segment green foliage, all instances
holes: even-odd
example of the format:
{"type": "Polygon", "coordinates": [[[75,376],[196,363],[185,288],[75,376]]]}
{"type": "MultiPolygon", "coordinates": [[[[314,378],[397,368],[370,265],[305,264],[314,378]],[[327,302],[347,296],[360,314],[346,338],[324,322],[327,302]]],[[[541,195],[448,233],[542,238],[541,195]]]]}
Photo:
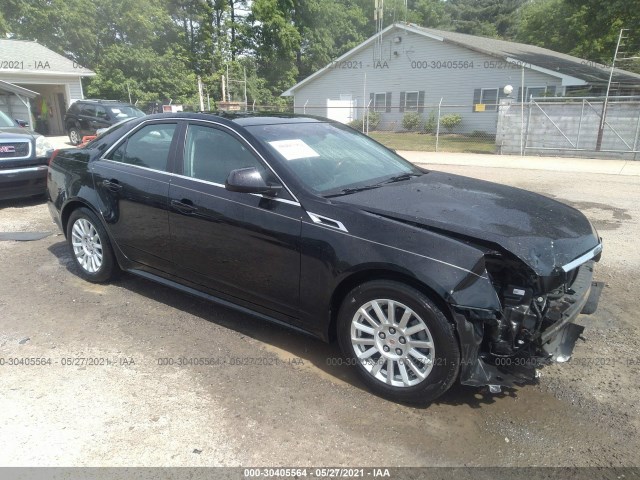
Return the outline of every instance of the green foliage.
{"type": "Polygon", "coordinates": [[[458,32],[489,37],[510,38],[516,26],[518,9],[524,4],[526,0],[447,0],[446,9],[451,19],[452,29],[458,32]]]}
{"type": "Polygon", "coordinates": [[[435,110],[432,110],[429,115],[428,118],[425,123],[424,128],[424,132],[428,134],[431,134],[436,133],[437,127],[437,121],[436,114],[435,110]]]}
{"type": "Polygon", "coordinates": [[[171,98],[174,103],[185,103],[192,100],[196,93],[196,74],[186,72],[186,59],[177,52],[170,49],[161,55],[149,48],[137,48],[126,45],[113,45],[103,52],[100,67],[95,70],[97,74],[89,83],[86,89],[88,97],[103,97],[128,101],[130,92],[132,101],[145,102],[171,98]]]}
{"type": "MultiPolygon", "coordinates": [[[[605,65],[610,65],[621,28],[627,28],[624,40],[621,45],[622,57],[640,57],[640,30],[635,26],[640,25],[640,10],[635,3],[624,0],[533,0],[525,5],[520,12],[521,19],[516,37],[518,41],[548,48],[573,55],[605,65]]],[[[621,68],[640,73],[640,63],[632,60],[620,60],[617,65],[621,68]]]]}
{"type": "Polygon", "coordinates": [[[410,131],[414,131],[419,130],[422,126],[422,121],[423,123],[422,117],[419,113],[415,112],[408,112],[403,115],[402,123],[403,129],[410,131]]]}
{"type": "Polygon", "coordinates": [[[459,114],[448,114],[440,117],[440,123],[443,127],[447,129],[448,133],[452,133],[452,131],[462,123],[462,116],[459,114]]]}
{"type": "MultiPolygon", "coordinates": [[[[290,100],[279,97],[282,92],[374,34],[373,2],[369,0],[141,0],[134,2],[119,0],[3,0],[0,4],[0,35],[33,40],[97,72],[97,76],[87,81],[87,95],[128,100],[130,91],[133,102],[170,98],[175,102],[195,102],[198,75],[213,102],[222,99],[222,76],[231,76],[228,92],[234,101],[244,101],[244,85],[240,82],[246,74],[248,103],[268,104],[278,108],[290,107],[290,100]]],[[[626,0],[409,0],[405,11],[405,0],[385,0],[384,25],[405,21],[429,27],[500,38],[538,45],[607,65],[611,60],[620,28],[629,28],[621,49],[626,57],[640,57],[640,10],[635,2],[626,0]]],[[[618,67],[640,72],[640,60],[619,60],[618,67]]],[[[437,122],[432,111],[424,125],[425,133],[435,132],[437,122]]],[[[370,130],[379,124],[379,115],[371,113],[370,130]]]]}
{"type": "Polygon", "coordinates": [[[370,111],[362,118],[351,121],[348,125],[357,130],[360,131],[366,130],[368,125],[368,131],[373,131],[377,129],[379,125],[381,116],[379,112],[370,111]],[[363,129],[363,120],[369,123],[365,124],[363,129]]]}

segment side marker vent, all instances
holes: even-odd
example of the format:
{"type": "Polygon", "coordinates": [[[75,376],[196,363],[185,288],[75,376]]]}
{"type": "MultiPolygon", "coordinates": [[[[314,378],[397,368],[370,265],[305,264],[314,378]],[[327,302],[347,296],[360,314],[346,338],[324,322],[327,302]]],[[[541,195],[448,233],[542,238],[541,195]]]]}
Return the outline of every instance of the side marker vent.
{"type": "Polygon", "coordinates": [[[342,222],[323,216],[311,212],[307,212],[308,215],[314,223],[320,225],[338,230],[345,232],[349,232],[348,231],[342,222]]]}

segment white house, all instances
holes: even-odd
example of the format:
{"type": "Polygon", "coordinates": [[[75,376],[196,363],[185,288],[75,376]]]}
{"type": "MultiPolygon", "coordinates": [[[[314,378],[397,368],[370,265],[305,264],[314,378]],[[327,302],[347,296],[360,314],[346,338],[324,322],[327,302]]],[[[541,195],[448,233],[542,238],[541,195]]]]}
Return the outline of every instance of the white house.
{"type": "Polygon", "coordinates": [[[0,110],[11,117],[26,120],[41,133],[52,135],[64,135],[64,115],[70,104],[79,99],[83,99],[82,78],[96,75],[94,72],[35,42],[9,39],[0,39],[0,110]]]}
{"type": "MultiPolygon", "coordinates": [[[[381,128],[400,129],[405,112],[419,112],[425,119],[442,102],[448,112],[461,114],[463,118],[461,132],[481,131],[495,134],[500,100],[505,97],[504,86],[513,86],[512,97],[516,102],[531,96],[560,96],[580,92],[589,96],[604,94],[609,77],[609,69],[585,60],[539,47],[506,41],[420,27],[412,24],[397,23],[388,27],[284,92],[282,96],[294,96],[294,112],[326,116],[343,122],[362,117],[365,107],[381,114],[381,128]]],[[[640,75],[616,69],[613,76],[613,94],[640,94],[640,75]]]]}

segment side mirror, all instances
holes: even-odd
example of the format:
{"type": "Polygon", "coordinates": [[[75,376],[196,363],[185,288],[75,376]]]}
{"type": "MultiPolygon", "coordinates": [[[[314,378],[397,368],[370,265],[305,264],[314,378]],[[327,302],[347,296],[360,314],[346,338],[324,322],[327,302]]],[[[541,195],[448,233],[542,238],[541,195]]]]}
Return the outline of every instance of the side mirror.
{"type": "Polygon", "coordinates": [[[27,128],[29,127],[29,123],[27,121],[19,119],[15,119],[16,122],[20,127],[27,128]]]}
{"type": "Polygon", "coordinates": [[[271,185],[266,182],[259,170],[255,167],[251,167],[247,168],[237,169],[231,171],[225,183],[225,188],[230,191],[245,193],[249,193],[266,194],[274,196],[282,189],[282,185],[271,185]]]}

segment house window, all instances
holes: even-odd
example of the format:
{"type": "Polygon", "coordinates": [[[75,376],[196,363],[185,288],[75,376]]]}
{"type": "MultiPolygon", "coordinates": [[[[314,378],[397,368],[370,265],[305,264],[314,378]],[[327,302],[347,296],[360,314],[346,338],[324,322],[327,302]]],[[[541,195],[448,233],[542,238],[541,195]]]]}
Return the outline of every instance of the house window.
{"type": "Polygon", "coordinates": [[[527,87],[526,90],[526,94],[525,101],[528,101],[532,96],[535,97],[544,97],[547,92],[547,88],[548,87],[545,86],[541,87],[527,87]]]}
{"type": "Polygon", "coordinates": [[[406,92],[405,97],[405,111],[418,111],[418,99],[419,93],[416,91],[412,92],[406,92]]]}
{"type": "Polygon", "coordinates": [[[386,111],[387,99],[387,94],[385,93],[376,93],[374,96],[374,111],[377,112],[384,112],[386,111]]]}
{"type": "Polygon", "coordinates": [[[496,111],[498,102],[498,90],[500,89],[494,88],[488,89],[481,89],[480,103],[485,105],[485,111],[496,111]]]}

